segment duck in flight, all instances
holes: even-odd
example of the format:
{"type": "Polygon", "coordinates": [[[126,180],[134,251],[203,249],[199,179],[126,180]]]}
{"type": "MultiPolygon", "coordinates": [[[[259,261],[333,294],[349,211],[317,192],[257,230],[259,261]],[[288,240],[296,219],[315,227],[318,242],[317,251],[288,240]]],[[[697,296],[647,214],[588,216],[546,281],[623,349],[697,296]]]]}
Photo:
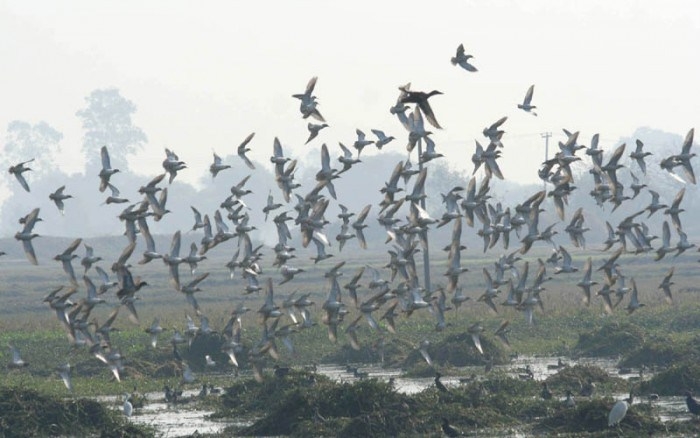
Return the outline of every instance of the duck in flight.
{"type": "Polygon", "coordinates": [[[460,44],[457,49],[455,56],[451,58],[452,65],[458,65],[467,71],[474,72],[478,71],[476,67],[469,63],[469,59],[474,57],[473,56],[465,53],[465,49],[463,45],[464,44],[460,44]]]}
{"type": "Polygon", "coordinates": [[[403,95],[400,100],[401,103],[415,103],[420,109],[426,117],[431,125],[438,129],[442,129],[438,122],[428,101],[429,98],[435,95],[439,95],[444,94],[437,90],[433,90],[427,93],[419,91],[412,91],[406,88],[400,87],[403,95]]]}
{"type": "Polygon", "coordinates": [[[535,116],[537,116],[537,113],[533,111],[537,107],[531,104],[532,99],[534,90],[534,84],[530,86],[522,103],[517,105],[518,108],[535,116]]]}

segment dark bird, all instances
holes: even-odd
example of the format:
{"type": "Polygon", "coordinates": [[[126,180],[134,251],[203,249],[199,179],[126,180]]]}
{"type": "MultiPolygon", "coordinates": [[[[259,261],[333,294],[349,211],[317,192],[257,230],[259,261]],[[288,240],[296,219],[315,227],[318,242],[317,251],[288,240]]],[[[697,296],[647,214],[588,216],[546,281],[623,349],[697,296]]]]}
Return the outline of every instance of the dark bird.
{"type": "Polygon", "coordinates": [[[14,175],[23,188],[28,192],[31,192],[28,184],[22,173],[32,170],[31,168],[24,166],[27,164],[34,161],[33,157],[31,160],[25,161],[13,166],[8,169],[9,173],[14,175]]]}
{"type": "Polygon", "coordinates": [[[646,164],[644,158],[653,154],[650,152],[644,152],[643,149],[644,144],[641,140],[637,139],[636,142],[636,148],[634,152],[630,153],[630,157],[636,161],[642,173],[646,175],[646,164]]]}
{"type": "Polygon", "coordinates": [[[462,436],[463,436],[462,432],[450,425],[448,419],[443,417],[442,419],[442,423],[441,427],[443,432],[447,436],[451,438],[462,436]]]}
{"type": "Polygon", "coordinates": [[[438,122],[428,101],[429,98],[435,95],[440,95],[444,93],[434,90],[428,93],[417,91],[412,91],[402,87],[399,89],[405,94],[400,100],[401,103],[416,103],[420,109],[428,120],[431,125],[438,129],[442,129],[438,122]]]}
{"type": "Polygon", "coordinates": [[[691,392],[690,391],[686,391],[685,393],[686,397],[686,404],[689,412],[694,415],[696,416],[700,415],[700,405],[699,405],[697,400],[693,397],[691,392]]]}
{"type": "Polygon", "coordinates": [[[545,400],[550,400],[553,396],[551,391],[548,387],[547,381],[542,383],[541,397],[545,400]]]}
{"type": "Polygon", "coordinates": [[[437,372],[436,371],[434,380],[436,388],[441,392],[448,392],[448,390],[445,385],[441,382],[440,378],[442,377],[441,373],[437,372]]]}
{"type": "MultiPolygon", "coordinates": [[[[100,186],[99,188],[100,192],[104,192],[109,185],[110,180],[111,176],[120,171],[119,169],[115,169],[111,167],[110,159],[108,151],[106,146],[101,147],[101,160],[102,168],[98,175],[100,178],[100,186]]],[[[113,196],[118,197],[118,193],[113,196]]]]}
{"type": "Polygon", "coordinates": [[[455,56],[451,58],[452,65],[458,65],[464,69],[471,72],[476,72],[477,68],[468,62],[473,56],[465,53],[465,49],[462,43],[457,48],[455,56]]]}
{"type": "Polygon", "coordinates": [[[537,113],[533,111],[537,107],[531,104],[532,99],[534,90],[534,84],[530,86],[522,103],[517,105],[518,108],[530,113],[535,116],[537,116],[537,113]]]}
{"type": "Polygon", "coordinates": [[[67,199],[72,198],[72,195],[64,194],[65,185],[60,187],[54,192],[49,195],[49,199],[53,201],[62,215],[64,214],[64,203],[63,201],[67,199]]]}

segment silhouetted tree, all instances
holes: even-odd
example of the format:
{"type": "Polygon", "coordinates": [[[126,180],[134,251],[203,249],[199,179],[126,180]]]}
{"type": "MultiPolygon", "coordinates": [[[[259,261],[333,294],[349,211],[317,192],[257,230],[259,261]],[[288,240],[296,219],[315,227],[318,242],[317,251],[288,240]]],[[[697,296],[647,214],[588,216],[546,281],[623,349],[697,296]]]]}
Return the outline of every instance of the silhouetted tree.
{"type": "Polygon", "coordinates": [[[30,175],[43,175],[54,169],[53,161],[60,152],[60,141],[64,138],[62,134],[43,121],[33,125],[25,121],[15,120],[8,124],[4,148],[2,156],[2,165],[8,166],[32,159],[36,160],[31,165],[32,171],[30,175]]]}
{"type": "Polygon", "coordinates": [[[82,124],[85,131],[83,142],[83,150],[86,155],[88,169],[97,169],[101,166],[100,161],[100,148],[106,145],[110,153],[111,167],[127,170],[127,155],[137,152],[147,140],[145,133],[139,128],[133,125],[132,116],[136,111],[136,106],[129,100],[123,97],[117,88],[95,90],[86,97],[87,107],[76,112],[77,116],[82,119],[82,124]]]}

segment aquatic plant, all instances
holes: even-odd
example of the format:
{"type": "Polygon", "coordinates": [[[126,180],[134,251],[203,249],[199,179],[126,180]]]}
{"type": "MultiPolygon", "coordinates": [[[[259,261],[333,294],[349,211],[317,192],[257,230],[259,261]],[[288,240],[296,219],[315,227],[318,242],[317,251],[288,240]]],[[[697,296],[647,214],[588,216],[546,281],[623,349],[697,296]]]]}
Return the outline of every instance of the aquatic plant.
{"type": "Polygon", "coordinates": [[[103,437],[150,437],[155,436],[155,431],[150,428],[129,423],[122,418],[120,414],[105,407],[97,401],[82,398],[76,399],[63,399],[53,396],[49,396],[32,389],[20,388],[0,388],[0,436],[18,437],[55,436],[80,436],[99,435],[103,437]]]}

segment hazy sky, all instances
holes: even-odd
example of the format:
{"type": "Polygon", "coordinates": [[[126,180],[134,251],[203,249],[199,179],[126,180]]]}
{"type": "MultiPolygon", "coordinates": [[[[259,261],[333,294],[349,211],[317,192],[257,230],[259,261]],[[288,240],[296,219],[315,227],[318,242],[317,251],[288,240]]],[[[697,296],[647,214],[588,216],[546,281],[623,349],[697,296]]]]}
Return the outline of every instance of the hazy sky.
{"type": "Polygon", "coordinates": [[[0,1],[0,130],[16,119],[36,123],[43,120],[64,134],[65,168],[69,171],[83,171],[79,150],[83,134],[75,112],[85,106],[85,97],[96,88],[116,87],[139,107],[133,122],[147,133],[149,144],[133,168],[150,175],[160,173],[164,146],[175,150],[190,167],[180,178],[195,182],[211,163],[211,151],[229,155],[246,135],[255,130],[254,157],[268,162],[274,136],[279,136],[289,156],[316,155],[322,141],[336,150],[338,141],[353,143],[355,128],[379,128],[402,139],[389,145],[394,150],[405,150],[405,131],[388,110],[398,96],[397,86],[411,81],[415,90],[438,89],[446,94],[432,98],[432,106],[443,129],[432,137],[454,167],[471,169],[470,157],[483,127],[508,114],[502,167],[507,179],[536,181],[536,167],[545,154],[541,132],[553,131],[555,141],[562,138],[561,129],[580,130],[584,144],[598,131],[604,149],[643,125],[685,135],[689,128],[700,126],[700,4],[696,1],[446,1],[433,3],[410,1],[140,1],[0,1]],[[319,76],[315,92],[330,126],[312,146],[302,146],[308,134],[292,93],[301,93],[310,77],[319,76]],[[480,72],[469,73],[449,63],[458,44],[463,43],[480,72]],[[535,84],[534,102],[540,114],[537,118],[516,109],[530,84],[535,84]]]}

